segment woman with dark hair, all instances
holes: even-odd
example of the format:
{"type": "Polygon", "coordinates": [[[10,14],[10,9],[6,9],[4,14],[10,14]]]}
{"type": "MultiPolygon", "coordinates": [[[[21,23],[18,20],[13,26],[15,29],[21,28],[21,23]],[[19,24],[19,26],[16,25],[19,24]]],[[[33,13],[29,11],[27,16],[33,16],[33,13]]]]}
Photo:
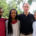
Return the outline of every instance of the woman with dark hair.
{"type": "Polygon", "coordinates": [[[8,25],[8,33],[12,35],[10,36],[19,36],[19,20],[17,18],[17,13],[16,9],[11,9],[9,16],[8,25]]]}

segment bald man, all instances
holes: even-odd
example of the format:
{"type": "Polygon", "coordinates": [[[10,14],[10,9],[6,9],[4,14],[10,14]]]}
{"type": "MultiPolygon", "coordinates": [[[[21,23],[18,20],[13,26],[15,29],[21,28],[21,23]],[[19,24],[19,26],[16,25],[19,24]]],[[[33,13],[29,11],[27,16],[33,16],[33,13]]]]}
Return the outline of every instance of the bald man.
{"type": "Polygon", "coordinates": [[[20,36],[32,36],[32,24],[34,19],[33,15],[29,13],[29,6],[31,6],[27,3],[24,3],[23,6],[24,13],[18,16],[18,18],[20,21],[20,34],[21,32],[20,36]]]}
{"type": "Polygon", "coordinates": [[[3,9],[1,7],[0,9],[0,36],[6,36],[6,31],[5,33],[6,29],[5,26],[6,28],[5,24],[5,20],[8,20],[2,17],[3,13],[3,9]]]}

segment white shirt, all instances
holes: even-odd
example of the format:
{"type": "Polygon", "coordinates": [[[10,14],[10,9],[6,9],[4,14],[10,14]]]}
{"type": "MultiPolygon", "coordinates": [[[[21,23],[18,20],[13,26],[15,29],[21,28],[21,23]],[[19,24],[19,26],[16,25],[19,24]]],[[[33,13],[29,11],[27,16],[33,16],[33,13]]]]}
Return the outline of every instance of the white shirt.
{"type": "Polygon", "coordinates": [[[19,33],[20,23],[20,21],[16,20],[18,21],[14,24],[12,24],[13,31],[13,35],[11,33],[11,36],[15,36],[19,36],[20,31],[19,33]]]}
{"type": "Polygon", "coordinates": [[[20,21],[18,19],[17,22],[14,24],[12,24],[13,31],[13,35],[12,34],[8,34],[8,19],[6,22],[6,36],[15,36],[19,36],[20,31],[19,33],[20,23],[20,21]]]}
{"type": "Polygon", "coordinates": [[[36,21],[34,21],[33,24],[33,36],[36,36],[36,21]]]}

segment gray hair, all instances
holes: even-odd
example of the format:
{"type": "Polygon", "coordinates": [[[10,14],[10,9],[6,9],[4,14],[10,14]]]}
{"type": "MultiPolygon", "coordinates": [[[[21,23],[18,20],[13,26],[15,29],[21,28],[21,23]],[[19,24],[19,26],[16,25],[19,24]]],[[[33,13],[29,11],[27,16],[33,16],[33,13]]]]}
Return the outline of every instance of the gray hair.
{"type": "Polygon", "coordinates": [[[23,7],[24,5],[25,4],[30,4],[28,3],[23,3],[23,7]]]}

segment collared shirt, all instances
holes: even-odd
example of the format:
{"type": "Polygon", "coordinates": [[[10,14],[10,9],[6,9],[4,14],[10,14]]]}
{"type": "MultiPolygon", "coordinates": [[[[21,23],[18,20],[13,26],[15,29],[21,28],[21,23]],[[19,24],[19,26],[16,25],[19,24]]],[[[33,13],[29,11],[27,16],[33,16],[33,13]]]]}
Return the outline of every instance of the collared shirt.
{"type": "Polygon", "coordinates": [[[5,36],[5,19],[4,18],[0,18],[0,36],[5,36]]]}
{"type": "Polygon", "coordinates": [[[6,19],[1,17],[0,20],[0,36],[5,36],[5,32],[6,30],[5,25],[5,21],[6,19]]]}
{"type": "Polygon", "coordinates": [[[23,14],[22,14],[18,16],[18,18],[20,21],[20,32],[23,33],[28,34],[32,33],[32,25],[34,18],[32,14],[28,14],[27,16],[23,14]]]}

